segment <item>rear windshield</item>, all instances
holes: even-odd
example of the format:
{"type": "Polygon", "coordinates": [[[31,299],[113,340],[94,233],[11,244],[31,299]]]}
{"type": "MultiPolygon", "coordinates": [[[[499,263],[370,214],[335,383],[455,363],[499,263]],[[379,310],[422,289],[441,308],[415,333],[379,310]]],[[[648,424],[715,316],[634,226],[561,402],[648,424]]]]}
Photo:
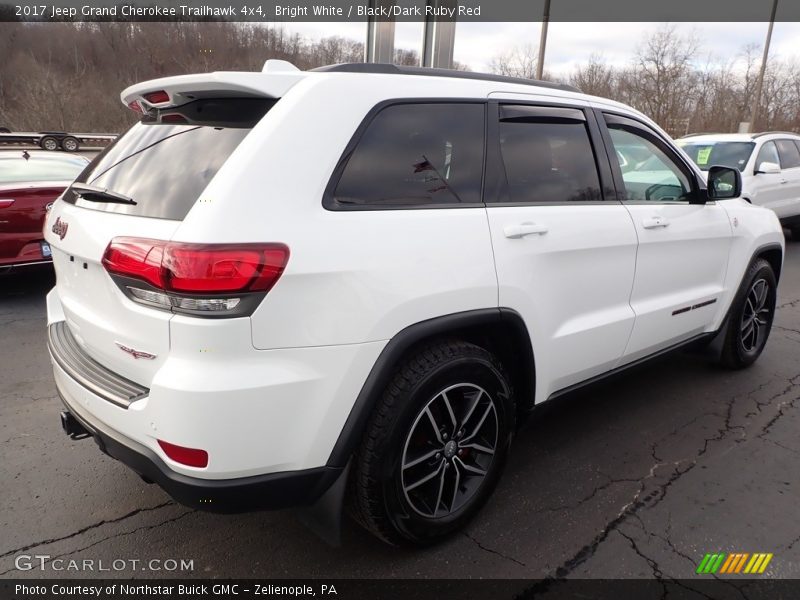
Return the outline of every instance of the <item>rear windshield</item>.
{"type": "Polygon", "coordinates": [[[736,169],[743,171],[749,159],[755,145],[751,142],[690,142],[678,141],[677,143],[702,170],[706,171],[713,166],[722,166],[736,169]]]}
{"type": "Polygon", "coordinates": [[[63,200],[90,209],[137,216],[178,220],[184,219],[205,188],[232,153],[253,127],[274,104],[276,100],[258,99],[212,99],[195,101],[181,107],[153,112],[147,115],[94,160],[76,181],[132,199],[135,204],[88,200],[69,189],[63,200]]]}

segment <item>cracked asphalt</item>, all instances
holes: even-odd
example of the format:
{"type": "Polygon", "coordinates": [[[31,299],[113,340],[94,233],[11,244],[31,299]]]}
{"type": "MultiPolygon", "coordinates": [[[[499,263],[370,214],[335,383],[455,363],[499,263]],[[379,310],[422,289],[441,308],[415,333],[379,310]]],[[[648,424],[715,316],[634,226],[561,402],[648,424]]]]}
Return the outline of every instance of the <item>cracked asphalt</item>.
{"type": "MultiPolygon", "coordinates": [[[[48,555],[70,560],[193,559],[193,572],[170,572],[128,568],[101,574],[106,577],[179,577],[551,578],[690,578],[705,552],[773,552],[766,577],[800,578],[800,437],[800,242],[789,239],[774,328],[763,357],[750,369],[731,373],[693,355],[675,355],[623,377],[577,393],[540,414],[519,432],[506,472],[492,500],[464,533],[435,548],[413,551],[389,548],[348,522],[341,549],[331,549],[304,528],[290,511],[227,516],[192,511],[176,504],[158,488],[144,483],[125,467],[100,453],[92,441],[69,441],[60,431],[57,400],[45,345],[45,294],[53,282],[48,273],[0,279],[0,500],[0,577],[64,577],[65,572],[14,570],[18,555],[48,555]]],[[[97,571],[68,572],[72,577],[98,577],[97,571]]]]}

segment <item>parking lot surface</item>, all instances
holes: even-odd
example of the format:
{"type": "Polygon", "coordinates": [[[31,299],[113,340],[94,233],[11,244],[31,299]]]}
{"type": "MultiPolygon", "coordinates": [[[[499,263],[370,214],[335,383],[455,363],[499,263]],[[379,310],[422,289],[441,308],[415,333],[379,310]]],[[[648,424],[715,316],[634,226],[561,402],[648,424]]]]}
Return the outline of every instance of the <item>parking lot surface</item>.
{"type": "Polygon", "coordinates": [[[348,522],[340,549],[328,547],[300,524],[291,511],[222,516],[189,510],[100,452],[91,440],[71,441],[61,433],[58,416],[61,406],[55,392],[45,341],[45,294],[54,282],[51,273],[16,275],[0,280],[0,523],[0,577],[278,577],[538,578],[551,576],[617,578],[692,577],[705,552],[774,552],[765,576],[800,578],[800,523],[797,506],[800,481],[800,242],[788,240],[775,324],[764,355],[750,370],[728,372],[696,356],[678,354],[615,380],[578,392],[535,418],[519,432],[505,473],[493,498],[465,532],[436,547],[420,550],[391,549],[348,522]],[[79,571],[28,570],[18,556],[41,555],[92,562],[92,568],[79,571]],[[191,571],[157,570],[169,560],[192,560],[191,571]],[[113,560],[129,561],[123,569],[97,572],[101,559],[107,569],[113,560]]]}

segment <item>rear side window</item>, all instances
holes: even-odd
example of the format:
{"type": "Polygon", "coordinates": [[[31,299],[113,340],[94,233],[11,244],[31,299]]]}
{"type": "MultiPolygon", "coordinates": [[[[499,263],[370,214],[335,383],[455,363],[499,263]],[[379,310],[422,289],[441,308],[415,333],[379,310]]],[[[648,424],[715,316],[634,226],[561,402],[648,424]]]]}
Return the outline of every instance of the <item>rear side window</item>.
{"type": "Polygon", "coordinates": [[[481,194],[484,142],[484,105],[480,104],[419,103],[391,105],[380,111],[367,126],[347,160],[333,194],[334,208],[360,207],[395,208],[437,205],[469,205],[481,202],[481,194]]]}
{"type": "Polygon", "coordinates": [[[586,124],[581,111],[573,109],[552,109],[520,106],[516,107],[502,107],[499,128],[501,153],[507,178],[509,201],[516,203],[596,201],[602,200],[599,177],[594,154],[586,124]]]}
{"type": "Polygon", "coordinates": [[[782,169],[788,168],[792,168],[800,166],[800,152],[792,140],[784,139],[776,140],[776,144],[780,158],[780,164],[782,169]]]}
{"type": "Polygon", "coordinates": [[[183,220],[202,192],[238,145],[276,101],[267,99],[209,99],[195,101],[181,107],[158,111],[146,116],[93,161],[76,181],[101,188],[132,199],[136,204],[97,202],[82,198],[70,189],[63,199],[89,209],[146,217],[183,220]]]}

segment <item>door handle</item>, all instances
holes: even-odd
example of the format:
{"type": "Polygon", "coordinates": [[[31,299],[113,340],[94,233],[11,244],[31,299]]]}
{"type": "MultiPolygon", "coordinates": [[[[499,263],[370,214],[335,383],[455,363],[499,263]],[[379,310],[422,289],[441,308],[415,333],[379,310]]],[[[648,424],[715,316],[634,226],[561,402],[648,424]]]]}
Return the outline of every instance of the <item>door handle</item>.
{"type": "Polygon", "coordinates": [[[0,208],[5,208],[13,204],[16,201],[13,199],[4,199],[0,198],[0,208]]]}
{"type": "Polygon", "coordinates": [[[669,226],[669,221],[663,217],[659,216],[643,218],[642,225],[645,229],[649,229],[664,228],[669,226]]]}
{"type": "Polygon", "coordinates": [[[784,179],[781,179],[780,181],[780,185],[781,183],[782,185],[788,183],[788,180],[784,179]]]}
{"type": "Polygon", "coordinates": [[[506,225],[503,230],[505,237],[515,239],[523,237],[527,235],[537,234],[541,235],[546,234],[548,230],[546,226],[532,222],[526,222],[515,225],[506,225]]]}

